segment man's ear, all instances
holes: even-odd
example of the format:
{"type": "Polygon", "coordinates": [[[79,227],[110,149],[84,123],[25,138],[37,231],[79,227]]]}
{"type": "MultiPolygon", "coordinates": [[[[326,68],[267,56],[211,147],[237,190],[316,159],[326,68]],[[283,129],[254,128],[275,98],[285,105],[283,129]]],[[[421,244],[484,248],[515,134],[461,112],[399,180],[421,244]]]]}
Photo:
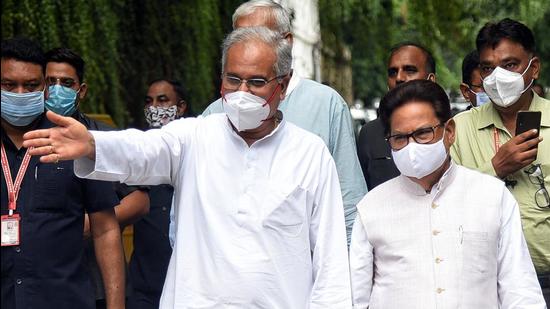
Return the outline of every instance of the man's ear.
{"type": "Polygon", "coordinates": [[[293,44],[293,34],[290,32],[288,32],[284,34],[284,40],[285,38],[292,47],[293,44]]]}
{"type": "Polygon", "coordinates": [[[81,83],[80,88],[80,89],[78,92],[78,100],[76,100],[75,105],[77,107],[78,107],[81,101],[86,97],[87,91],[87,84],[85,83],[81,83]]]}
{"type": "Polygon", "coordinates": [[[288,86],[291,76],[291,74],[287,74],[283,79],[283,81],[279,84],[281,85],[280,98],[281,102],[285,97],[286,95],[286,91],[288,87],[288,86]]]}
{"type": "Polygon", "coordinates": [[[182,100],[181,100],[176,104],[177,106],[177,118],[182,117],[180,116],[184,115],[187,110],[188,107],[186,101],[182,100]]]}
{"type": "Polygon", "coordinates": [[[46,85],[44,89],[44,100],[45,102],[48,98],[49,96],[49,87],[46,85]]]}
{"type": "Polygon", "coordinates": [[[436,81],[436,77],[435,73],[430,73],[429,72],[428,77],[427,79],[435,83],[436,81]]]}
{"type": "Polygon", "coordinates": [[[463,83],[461,83],[460,86],[460,90],[465,100],[471,103],[469,97],[468,92],[469,94],[469,86],[467,84],[463,83]]]}
{"type": "Polygon", "coordinates": [[[448,120],[446,125],[445,128],[445,138],[449,147],[453,144],[455,140],[456,126],[456,125],[453,118],[452,120],[452,118],[448,120]]]}
{"type": "Polygon", "coordinates": [[[532,78],[534,79],[538,79],[540,70],[540,62],[539,58],[535,56],[531,62],[531,66],[533,71],[532,78]]]}

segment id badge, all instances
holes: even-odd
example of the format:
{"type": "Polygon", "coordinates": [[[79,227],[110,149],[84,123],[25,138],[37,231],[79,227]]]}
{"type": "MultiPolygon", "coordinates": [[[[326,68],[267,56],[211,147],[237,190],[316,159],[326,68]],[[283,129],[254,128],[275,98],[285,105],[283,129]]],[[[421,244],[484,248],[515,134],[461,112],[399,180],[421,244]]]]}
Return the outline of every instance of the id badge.
{"type": "Polygon", "coordinates": [[[19,214],[13,214],[12,216],[4,215],[1,216],[1,247],[8,246],[15,246],[19,245],[20,241],[20,218],[19,214]]]}

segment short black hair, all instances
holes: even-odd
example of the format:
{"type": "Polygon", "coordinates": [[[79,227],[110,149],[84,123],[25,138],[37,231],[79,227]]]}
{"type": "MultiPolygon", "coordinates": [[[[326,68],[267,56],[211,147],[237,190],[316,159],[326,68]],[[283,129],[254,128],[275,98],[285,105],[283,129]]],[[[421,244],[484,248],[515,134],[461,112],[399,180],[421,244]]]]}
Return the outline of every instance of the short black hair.
{"type": "Polygon", "coordinates": [[[493,49],[504,39],[508,39],[521,45],[528,52],[534,54],[536,53],[536,48],[534,36],[531,30],[525,25],[509,18],[506,18],[496,23],[489,22],[482,27],[478,33],[476,40],[476,46],[479,53],[483,48],[490,47],[493,49]]]}
{"type": "Polygon", "coordinates": [[[385,135],[389,134],[391,130],[390,122],[393,112],[398,108],[412,101],[421,102],[426,102],[432,106],[438,119],[443,123],[449,120],[452,116],[449,99],[443,88],[436,83],[428,80],[413,80],[406,83],[400,84],[388,92],[383,98],[380,103],[380,116],[384,129],[385,135]]]}
{"type": "Polygon", "coordinates": [[[170,84],[173,88],[177,96],[178,101],[180,100],[184,100],[187,106],[186,112],[181,116],[184,117],[191,117],[195,116],[192,110],[190,102],[188,100],[188,95],[186,90],[182,83],[177,80],[173,79],[161,78],[159,78],[154,80],[149,83],[149,87],[154,84],[157,83],[162,82],[166,82],[170,84]]]}
{"type": "Polygon", "coordinates": [[[405,41],[397,44],[393,46],[390,50],[390,54],[388,60],[388,64],[390,60],[391,61],[392,56],[403,47],[413,46],[419,49],[425,54],[426,58],[426,72],[435,74],[436,72],[436,65],[435,60],[432,54],[427,48],[420,44],[415,42],[409,41],[405,41]]]}
{"type": "Polygon", "coordinates": [[[41,66],[44,74],[46,64],[45,60],[44,53],[40,45],[36,42],[27,38],[23,37],[16,37],[18,38],[13,38],[2,40],[1,45],[1,59],[12,59],[23,62],[28,62],[36,64],[41,66]]]}
{"type": "Polygon", "coordinates": [[[48,62],[67,63],[71,65],[71,66],[75,68],[80,83],[82,83],[84,79],[85,65],[85,61],[76,53],[70,49],[63,47],[54,48],[46,52],[46,65],[48,62]]]}
{"type": "Polygon", "coordinates": [[[471,77],[474,70],[479,68],[479,64],[480,62],[479,58],[479,54],[477,50],[473,50],[463,59],[462,66],[462,82],[470,86],[471,86],[471,77]]]}

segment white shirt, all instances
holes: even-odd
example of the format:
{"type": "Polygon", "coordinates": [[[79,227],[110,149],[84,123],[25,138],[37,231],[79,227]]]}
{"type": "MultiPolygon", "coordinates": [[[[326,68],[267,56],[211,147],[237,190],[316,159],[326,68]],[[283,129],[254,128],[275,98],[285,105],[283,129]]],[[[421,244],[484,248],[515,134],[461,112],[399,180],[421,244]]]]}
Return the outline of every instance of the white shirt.
{"type": "Polygon", "coordinates": [[[287,309],[320,308],[351,308],[351,292],[342,199],[334,161],[321,139],[283,120],[274,132],[249,146],[232,129],[225,115],[216,114],[204,118],[176,120],[161,129],[147,131],[129,130],[118,132],[93,132],[96,145],[96,163],[83,159],[75,161],[76,174],[95,179],[120,181],[128,183],[153,185],[167,183],[174,186],[176,229],[177,236],[160,303],[160,308],[275,308],[287,309]]]}
{"type": "Polygon", "coordinates": [[[353,228],[350,252],[350,262],[354,308],[384,309],[403,308],[415,309],[446,308],[490,309],[495,308],[546,308],[535,272],[523,235],[517,203],[501,181],[493,177],[451,163],[450,168],[428,194],[419,185],[402,175],[384,183],[369,192],[358,205],[358,215],[353,228]]]}

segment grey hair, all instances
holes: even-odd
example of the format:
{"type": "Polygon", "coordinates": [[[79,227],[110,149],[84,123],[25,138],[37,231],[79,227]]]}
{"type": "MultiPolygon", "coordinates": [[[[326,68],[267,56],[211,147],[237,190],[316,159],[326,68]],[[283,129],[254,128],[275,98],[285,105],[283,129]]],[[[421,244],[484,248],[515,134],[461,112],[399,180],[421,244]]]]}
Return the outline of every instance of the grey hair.
{"type": "Polygon", "coordinates": [[[235,11],[232,17],[233,29],[235,29],[236,22],[240,17],[247,16],[255,12],[256,9],[267,9],[269,13],[276,23],[277,30],[281,33],[284,34],[291,32],[291,24],[290,15],[286,9],[281,5],[271,0],[251,0],[240,5],[235,11]]]}
{"type": "Polygon", "coordinates": [[[237,44],[252,41],[259,41],[269,45],[276,54],[277,58],[273,68],[275,72],[276,76],[286,75],[290,73],[292,61],[292,47],[288,41],[284,37],[280,32],[273,31],[266,27],[246,27],[242,28],[239,28],[230,33],[225,39],[222,45],[222,69],[224,72],[227,59],[227,54],[230,48],[237,44]]]}

